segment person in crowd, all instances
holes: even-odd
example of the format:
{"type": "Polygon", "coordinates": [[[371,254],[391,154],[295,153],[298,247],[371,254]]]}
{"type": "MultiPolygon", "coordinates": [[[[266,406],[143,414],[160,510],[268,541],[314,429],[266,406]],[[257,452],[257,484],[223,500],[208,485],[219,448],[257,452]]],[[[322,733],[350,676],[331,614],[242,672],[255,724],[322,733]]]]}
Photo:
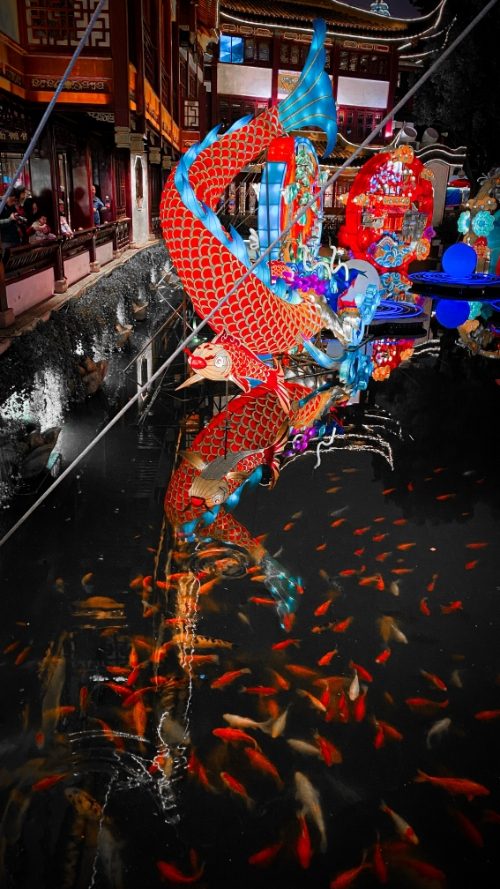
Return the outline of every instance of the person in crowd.
{"type": "Polygon", "coordinates": [[[59,204],[59,215],[60,231],[63,236],[68,238],[72,237],[74,233],[70,226],[65,214],[65,210],[64,201],[60,199],[59,204]]]}
{"type": "Polygon", "coordinates": [[[18,246],[22,243],[21,222],[22,217],[18,214],[17,206],[19,199],[19,190],[14,188],[6,201],[5,205],[0,215],[0,239],[2,251],[8,251],[13,247],[18,246]]]}
{"type": "Polygon", "coordinates": [[[91,192],[93,211],[93,219],[94,225],[101,225],[101,211],[105,206],[102,200],[98,197],[96,193],[96,189],[95,185],[91,185],[91,192]]]}
{"type": "Polygon", "coordinates": [[[52,240],[56,239],[56,235],[52,233],[48,224],[46,215],[40,214],[34,221],[28,230],[29,242],[33,247],[48,240],[52,240]]]}

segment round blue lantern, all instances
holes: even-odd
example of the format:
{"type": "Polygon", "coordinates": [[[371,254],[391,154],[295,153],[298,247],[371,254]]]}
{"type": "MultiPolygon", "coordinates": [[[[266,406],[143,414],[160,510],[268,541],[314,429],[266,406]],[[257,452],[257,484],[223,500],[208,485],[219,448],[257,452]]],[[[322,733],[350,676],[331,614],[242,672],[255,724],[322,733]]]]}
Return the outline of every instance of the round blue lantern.
{"type": "Polygon", "coordinates": [[[470,310],[469,302],[465,300],[464,301],[454,300],[438,300],[436,307],[436,315],[437,319],[442,326],[448,328],[455,328],[461,325],[468,319],[470,310]]]}
{"type": "Polygon", "coordinates": [[[449,275],[453,277],[460,278],[469,277],[474,274],[477,261],[477,255],[474,249],[470,245],[460,242],[449,247],[444,253],[442,259],[442,266],[444,271],[449,275]]]}

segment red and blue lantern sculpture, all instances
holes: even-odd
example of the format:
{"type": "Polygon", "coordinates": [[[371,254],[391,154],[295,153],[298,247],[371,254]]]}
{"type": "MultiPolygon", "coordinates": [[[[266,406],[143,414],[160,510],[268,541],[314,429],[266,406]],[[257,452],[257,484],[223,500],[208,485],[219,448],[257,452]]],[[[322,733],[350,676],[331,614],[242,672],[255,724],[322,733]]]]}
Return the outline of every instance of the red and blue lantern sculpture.
{"type": "Polygon", "coordinates": [[[386,293],[397,298],[404,295],[412,286],[407,276],[408,265],[414,260],[426,259],[430,251],[430,242],[433,235],[431,224],[433,208],[432,174],[415,155],[411,146],[403,145],[393,150],[376,154],[365,163],[357,175],[349,192],[346,207],[346,220],[339,232],[339,243],[351,250],[354,257],[370,261],[379,272],[382,285],[386,293]]]}
{"type": "Polygon", "coordinates": [[[353,392],[367,386],[373,364],[359,349],[365,329],[374,317],[381,298],[377,273],[372,283],[361,283],[365,273],[319,256],[322,216],[319,163],[310,141],[290,134],[307,126],[321,128],[327,136],[326,154],[332,150],[336,137],[336,111],[329,78],[325,71],[324,22],[316,22],[307,63],[292,94],[254,119],[244,117],[222,136],[216,128],[183,156],[164,188],[160,213],[164,238],[182,284],[200,318],[206,318],[216,337],[198,347],[188,360],[194,374],[183,386],[203,379],[231,381],[243,391],[197,435],[172,476],[165,498],[165,512],[180,541],[189,545],[203,537],[243,546],[260,568],[266,585],[274,597],[282,624],[289,627],[299,585],[227,511],[237,504],[244,486],[266,481],[273,486],[291,432],[306,442],[315,434],[333,437],[340,426],[335,408],[346,403],[353,392]],[[258,223],[261,251],[279,238],[268,261],[256,265],[240,286],[236,286],[250,266],[246,245],[235,229],[225,230],[215,212],[219,199],[238,172],[264,151],[268,152],[260,189],[258,223]],[[326,370],[317,389],[285,378],[283,367],[295,360],[309,367],[315,363],[326,370]],[[329,351],[318,337],[326,328],[337,348],[329,351]],[[349,288],[349,300],[336,311],[339,296],[349,288]]]}

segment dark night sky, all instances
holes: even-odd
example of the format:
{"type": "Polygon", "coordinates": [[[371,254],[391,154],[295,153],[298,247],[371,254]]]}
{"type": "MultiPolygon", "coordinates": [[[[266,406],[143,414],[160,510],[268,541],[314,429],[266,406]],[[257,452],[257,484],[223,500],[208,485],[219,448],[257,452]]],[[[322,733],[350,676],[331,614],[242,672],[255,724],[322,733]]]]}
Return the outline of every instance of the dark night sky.
{"type": "MultiPolygon", "coordinates": [[[[410,0],[387,0],[391,14],[397,17],[418,17],[419,14],[417,9],[411,4],[410,0]]],[[[371,0],[353,0],[350,5],[362,8],[369,9],[370,7],[371,0]]]]}

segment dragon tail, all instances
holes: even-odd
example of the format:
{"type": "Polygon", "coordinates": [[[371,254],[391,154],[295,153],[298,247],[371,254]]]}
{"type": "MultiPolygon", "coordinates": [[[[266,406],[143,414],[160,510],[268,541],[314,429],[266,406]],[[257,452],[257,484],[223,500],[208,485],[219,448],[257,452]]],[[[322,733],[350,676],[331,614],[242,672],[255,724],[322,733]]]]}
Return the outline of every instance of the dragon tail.
{"type": "Polygon", "coordinates": [[[289,96],[279,104],[279,117],[284,130],[288,132],[300,129],[306,126],[316,126],[324,131],[327,137],[325,155],[330,154],[335,144],[337,135],[336,109],[330,80],[325,70],[325,51],[324,40],[326,33],[326,23],[322,20],[314,20],[314,34],[304,68],[296,86],[289,96]]]}

